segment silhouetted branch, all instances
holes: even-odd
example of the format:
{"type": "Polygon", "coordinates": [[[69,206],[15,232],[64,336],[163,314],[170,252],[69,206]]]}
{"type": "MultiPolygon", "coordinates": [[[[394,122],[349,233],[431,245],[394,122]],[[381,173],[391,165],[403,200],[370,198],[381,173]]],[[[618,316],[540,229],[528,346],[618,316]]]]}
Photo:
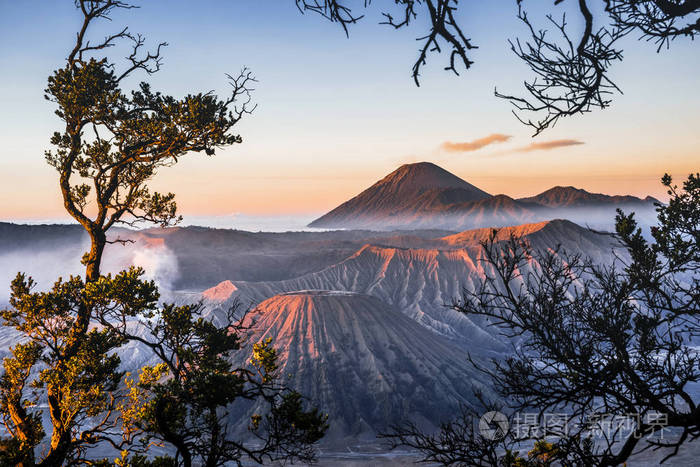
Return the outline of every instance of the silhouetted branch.
{"type": "MultiPolygon", "coordinates": [[[[418,17],[418,8],[423,8],[430,20],[430,27],[426,34],[416,39],[422,43],[418,57],[412,68],[412,76],[416,85],[420,85],[419,77],[421,69],[427,62],[427,57],[430,52],[441,53],[444,45],[448,47],[450,53],[446,70],[459,74],[458,69],[461,65],[468,70],[473,63],[468,56],[468,51],[476,48],[466,36],[455,18],[455,12],[458,6],[459,0],[395,0],[394,4],[402,11],[396,20],[390,12],[382,12],[385,19],[380,24],[388,25],[396,29],[407,27],[418,17]]],[[[295,0],[300,11],[311,11],[319,14],[330,21],[339,23],[346,34],[349,34],[349,26],[362,19],[364,15],[357,16],[353,14],[353,7],[349,6],[342,0],[295,0]]],[[[368,7],[371,1],[364,0],[364,8],[368,7]]]]}
{"type": "MultiPolygon", "coordinates": [[[[295,0],[297,7],[302,13],[310,11],[320,15],[330,21],[339,23],[346,34],[349,34],[348,26],[356,23],[365,16],[363,15],[355,16],[352,12],[352,7],[343,4],[342,0],[295,0]]],[[[364,0],[364,7],[367,7],[371,0],[364,0]]]]}
{"type": "Polygon", "coordinates": [[[606,8],[617,28],[623,30],[637,31],[641,32],[641,38],[652,41],[658,44],[657,52],[664,46],[668,47],[671,41],[682,36],[693,38],[700,33],[700,0],[605,0],[606,8]]]}
{"type": "MultiPolygon", "coordinates": [[[[479,428],[479,421],[483,414],[490,412],[503,413],[503,406],[486,400],[482,394],[477,392],[475,395],[480,404],[479,410],[472,407],[462,406],[460,414],[453,420],[447,423],[443,423],[438,431],[434,434],[428,434],[423,431],[415,424],[410,422],[394,425],[390,428],[389,432],[378,435],[378,438],[387,440],[391,449],[406,447],[418,451],[423,455],[421,462],[445,465],[485,466],[497,466],[504,451],[510,447],[514,441],[514,432],[508,429],[503,432],[498,432],[491,436],[483,436],[479,428]]],[[[510,421],[507,426],[512,427],[510,421]]]]}
{"type": "MultiPolygon", "coordinates": [[[[641,32],[643,38],[657,42],[659,49],[679,37],[695,37],[700,31],[700,0],[601,0],[608,15],[594,19],[591,9],[594,0],[576,0],[579,16],[584,26],[580,38],[571,38],[565,16],[559,21],[551,14],[545,15],[559,37],[548,36],[546,29],[536,29],[523,9],[523,0],[517,0],[518,16],[528,28],[531,38],[527,41],[515,40],[510,42],[512,51],[531,68],[536,77],[524,83],[525,91],[524,95],[495,92],[496,96],[509,100],[515,106],[514,115],[524,124],[533,128],[536,135],[557,123],[560,118],[606,108],[611,104],[612,94],[622,91],[608,76],[608,70],[614,62],[622,60],[622,50],[616,47],[617,40],[635,31],[641,32]],[[532,118],[524,117],[526,113],[537,114],[532,118]],[[603,26],[596,27],[595,22],[600,22],[603,26]]],[[[412,69],[412,77],[418,86],[421,70],[431,52],[442,53],[444,47],[449,54],[446,70],[459,74],[459,68],[469,69],[473,63],[468,54],[470,50],[477,48],[465,34],[456,18],[458,0],[394,0],[393,5],[401,11],[396,14],[381,12],[385,19],[382,23],[397,29],[408,27],[422,14],[430,20],[428,32],[416,39],[422,43],[412,69]]],[[[294,0],[300,11],[312,11],[333,22],[339,23],[347,35],[351,25],[362,19],[364,15],[356,15],[348,0],[294,0]]],[[[553,0],[553,6],[563,4],[565,0],[553,0]]],[[[371,4],[370,0],[361,3],[365,9],[371,4]]]]}
{"type": "Polygon", "coordinates": [[[115,238],[117,239],[107,240],[106,243],[109,244],[119,244],[124,245],[136,243],[133,239],[123,239],[120,237],[115,238]]]}
{"type": "Polygon", "coordinates": [[[561,40],[551,39],[547,34],[547,30],[536,30],[525,11],[520,8],[518,16],[528,28],[532,37],[530,42],[523,44],[518,40],[510,42],[512,51],[528,65],[535,75],[533,81],[523,83],[529,97],[522,97],[502,94],[496,91],[495,95],[510,101],[517,110],[513,112],[517,119],[534,129],[536,135],[554,124],[562,117],[588,112],[595,108],[603,109],[609,106],[611,100],[609,96],[620,88],[607,76],[607,70],[613,62],[622,59],[622,52],[614,47],[615,42],[625,34],[618,29],[610,30],[603,27],[594,32],[593,18],[584,0],[579,0],[580,11],[585,21],[585,29],[580,39],[576,42],[569,36],[565,14],[559,22],[550,15],[546,15],[549,21],[559,33],[561,40]],[[535,120],[525,118],[516,111],[525,112],[544,113],[544,116],[535,120]]]}
{"type": "Polygon", "coordinates": [[[135,36],[126,33],[123,37],[127,38],[132,41],[133,45],[131,54],[127,58],[130,65],[117,79],[117,83],[128,76],[133,72],[140,69],[148,74],[153,74],[160,70],[162,64],[161,49],[167,46],[167,42],[160,42],[154,52],[147,52],[145,56],[140,58],[138,57],[140,49],[144,46],[145,40],[143,36],[139,34],[135,36]]]}
{"type": "Polygon", "coordinates": [[[80,29],[76,35],[76,44],[67,57],[67,62],[72,65],[77,58],[81,62],[83,59],[82,54],[87,51],[104,49],[112,46],[115,40],[123,37],[127,32],[127,28],[116,34],[107,37],[98,45],[92,46],[84,39],[89,26],[95,19],[105,19],[109,20],[109,13],[115,9],[130,9],[138,7],[119,0],[75,0],[76,7],[80,10],[83,15],[83,22],[80,29]]]}

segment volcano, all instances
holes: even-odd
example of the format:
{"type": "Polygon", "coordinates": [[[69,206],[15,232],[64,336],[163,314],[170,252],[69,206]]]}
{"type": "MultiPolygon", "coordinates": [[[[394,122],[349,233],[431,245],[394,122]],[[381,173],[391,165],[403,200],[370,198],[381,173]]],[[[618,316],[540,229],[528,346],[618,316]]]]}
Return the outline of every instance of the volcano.
{"type": "Polygon", "coordinates": [[[452,418],[461,405],[471,404],[474,386],[483,389],[473,367],[468,364],[465,354],[442,337],[421,326],[378,298],[362,294],[342,291],[303,290],[274,296],[262,302],[246,317],[248,353],[241,352],[248,359],[253,344],[271,337],[280,358],[280,372],[286,384],[302,393],[329,415],[330,431],[322,443],[376,442],[376,434],[387,430],[391,424],[410,421],[431,429],[452,418]]]}
{"type": "Polygon", "coordinates": [[[356,196],[309,224],[310,227],[372,228],[407,225],[418,216],[447,209],[451,205],[489,199],[491,195],[434,164],[426,162],[403,165],[356,196]]]}
{"type": "MultiPolygon", "coordinates": [[[[392,306],[401,313],[429,330],[446,338],[464,348],[478,348],[497,351],[502,350],[503,341],[494,335],[495,329],[477,316],[467,316],[451,309],[447,306],[461,297],[464,290],[474,291],[479,288],[485,275],[494,273],[483,261],[483,249],[479,243],[491,235],[492,229],[484,228],[429,240],[403,237],[386,238],[380,243],[366,244],[342,261],[315,272],[280,281],[264,281],[258,282],[232,281],[235,288],[228,296],[221,296],[222,302],[207,301],[213,306],[225,310],[235,302],[257,304],[273,296],[299,290],[339,290],[370,295],[392,306]]],[[[611,235],[593,232],[563,219],[505,228],[499,231],[497,240],[507,240],[511,234],[526,239],[533,249],[543,251],[558,246],[570,254],[582,254],[601,264],[607,264],[617,244],[611,235]]],[[[222,288],[234,289],[225,282],[203,293],[202,299],[213,296],[222,288]]]]}

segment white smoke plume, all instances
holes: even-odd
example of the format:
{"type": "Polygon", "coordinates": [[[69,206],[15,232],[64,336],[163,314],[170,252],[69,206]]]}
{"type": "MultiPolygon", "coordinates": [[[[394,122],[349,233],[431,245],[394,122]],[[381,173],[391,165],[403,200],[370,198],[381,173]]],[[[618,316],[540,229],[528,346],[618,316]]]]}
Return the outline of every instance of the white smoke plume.
{"type": "MultiPolygon", "coordinates": [[[[35,250],[24,249],[0,253],[0,307],[8,306],[11,282],[19,271],[33,278],[37,285],[34,290],[43,291],[50,289],[59,277],[66,279],[71,275],[84,275],[84,266],[79,263],[82,255],[89,247],[86,242],[75,246],[56,248],[47,248],[35,250]]],[[[110,273],[114,274],[131,266],[141,267],[145,270],[144,279],[154,280],[162,292],[170,291],[179,273],[176,255],[164,245],[146,245],[138,242],[130,245],[111,245],[106,249],[103,262],[102,274],[110,273]]]]}
{"type": "Polygon", "coordinates": [[[134,251],[131,252],[131,259],[128,264],[144,268],[145,274],[145,279],[154,280],[160,289],[167,290],[172,290],[172,286],[178,275],[178,268],[177,259],[173,252],[165,246],[147,246],[140,248],[136,246],[134,251]]]}

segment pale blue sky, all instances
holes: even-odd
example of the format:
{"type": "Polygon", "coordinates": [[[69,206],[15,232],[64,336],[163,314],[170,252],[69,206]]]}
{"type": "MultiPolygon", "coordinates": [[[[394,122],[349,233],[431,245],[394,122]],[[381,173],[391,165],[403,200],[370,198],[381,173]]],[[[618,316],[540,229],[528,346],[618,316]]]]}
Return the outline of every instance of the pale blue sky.
{"type": "MultiPolygon", "coordinates": [[[[442,71],[446,57],[432,56],[422,78],[422,87],[416,88],[409,74],[419,46],[413,39],[423,32],[421,21],[408,30],[396,32],[378,24],[378,7],[388,2],[375,1],[367,17],[346,38],[341,29],[312,14],[300,15],[292,0],[243,0],[217,1],[154,0],[141,2],[142,9],[121,12],[94,32],[97,37],[126,24],[153,42],[168,41],[163,70],[151,79],[155,88],[177,95],[198,90],[226,91],[225,72],[235,73],[245,64],[260,78],[254,97],[260,108],[238,127],[245,143],[221,152],[214,159],[196,155],[159,174],[154,187],[177,192],[183,214],[274,213],[312,213],[325,211],[350,197],[405,161],[431,160],[489,192],[518,196],[535,193],[555,185],[574,185],[598,192],[661,195],[657,180],[665,170],[681,176],[700,167],[699,143],[698,44],[687,41],[674,42],[670,50],[656,55],[654,45],[627,39],[624,62],[615,66],[613,74],[626,94],[616,97],[611,109],[563,121],[536,140],[577,139],[586,144],[549,151],[515,152],[511,149],[531,144],[530,131],[512,118],[508,104],[493,97],[493,87],[516,93],[529,72],[508,50],[507,39],[525,32],[515,18],[515,1],[462,2],[463,26],[479,49],[473,52],[475,66],[458,77],[442,71]],[[494,133],[513,135],[511,141],[468,153],[444,153],[437,148],[444,141],[470,141],[494,133]]],[[[0,152],[0,220],[61,216],[55,173],[42,159],[51,132],[61,128],[42,92],[48,75],[68,53],[80,18],[70,1],[0,0],[0,136],[3,142],[0,152]]],[[[532,17],[543,14],[531,6],[532,17]]],[[[551,3],[529,1],[542,7],[551,3]]]]}

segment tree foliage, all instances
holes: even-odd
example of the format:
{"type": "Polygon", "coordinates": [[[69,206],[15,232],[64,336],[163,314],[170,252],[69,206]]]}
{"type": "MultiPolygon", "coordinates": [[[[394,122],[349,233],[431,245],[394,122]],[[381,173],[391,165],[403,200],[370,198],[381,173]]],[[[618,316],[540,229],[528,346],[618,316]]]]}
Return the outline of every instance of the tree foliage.
{"type": "Polygon", "coordinates": [[[173,193],[152,193],[147,185],[159,169],[175,164],[182,157],[198,151],[212,156],[216,149],[243,141],[231,129],[250,111],[250,86],[254,79],[246,69],[230,79],[231,95],[222,99],[211,93],[197,93],[178,98],[153,90],[145,81],[132,90],[124,89],[125,80],[139,71],[149,75],[160,70],[162,43],[152,52],[144,52],[145,39],[124,29],[95,43],[88,38],[91,25],[101,19],[108,19],[114,10],[135,8],[119,0],[75,0],[83,21],[64,65],[50,75],[45,93],[65,127],[51,136],[52,150],[46,152],[46,161],[57,170],[65,209],[88,233],[92,245],[83,258],[86,275],[57,280],[49,291],[36,291],[32,278],[20,273],[12,284],[10,308],[1,312],[4,325],[15,329],[18,342],[4,361],[0,382],[0,414],[7,433],[0,440],[0,464],[53,466],[105,464],[91,459],[90,448],[106,445],[123,452],[120,465],[170,465],[174,459],[161,458],[151,461],[142,456],[150,440],[159,440],[176,450],[176,461],[187,466],[196,461],[210,466],[239,461],[243,455],[261,463],[263,459],[314,459],[313,445],[326,431],[325,417],[315,409],[307,410],[302,396],[276,384],[275,355],[268,343],[258,351],[266,356],[259,371],[231,367],[227,357],[239,348],[237,327],[231,319],[219,327],[201,317],[201,307],[160,304],[156,284],[143,279],[143,271],[135,267],[112,276],[102,274],[100,268],[106,243],[127,241],[107,237],[108,229],[120,223],[146,222],[167,226],[178,221],[173,193]],[[268,402],[268,412],[250,422],[252,434],[267,442],[254,448],[233,439],[227,425],[228,407],[237,399],[262,399],[268,402]],[[121,371],[120,351],[126,343],[141,343],[163,363],[143,369],[137,382],[121,371]],[[104,53],[122,40],[132,45],[122,67],[104,53]],[[151,331],[146,339],[133,329],[136,325],[151,331]]]}
{"type": "Polygon", "coordinates": [[[495,242],[495,234],[483,244],[484,260],[494,271],[477,291],[468,293],[455,309],[467,314],[487,317],[514,346],[509,357],[478,368],[490,376],[506,407],[488,407],[515,415],[533,410],[541,420],[547,414],[567,414],[566,428],[545,429],[536,436],[511,431],[493,440],[472,428],[479,415],[473,410],[435,435],[424,434],[412,426],[397,427],[391,437],[397,445],[409,445],[424,451],[427,459],[448,464],[473,465],[518,465],[503,453],[515,453],[524,441],[548,437],[552,444],[551,455],[561,465],[596,465],[609,466],[623,464],[632,454],[651,449],[661,450],[667,460],[688,442],[700,437],[700,410],[693,388],[700,380],[699,354],[695,346],[700,330],[700,174],[691,174],[679,190],[668,174],[662,179],[672,197],[668,205],[658,207],[658,225],[651,230],[652,241],[645,239],[632,214],[617,213],[616,232],[625,253],[612,265],[593,264],[580,256],[567,255],[562,251],[533,251],[526,241],[512,237],[506,243],[495,242]]]}
{"type": "MultiPolygon", "coordinates": [[[[545,16],[554,35],[546,28],[536,28],[524,8],[526,1],[516,0],[519,18],[530,34],[530,39],[523,41],[519,39],[510,41],[512,51],[530,67],[534,78],[524,81],[525,95],[512,95],[495,92],[496,96],[506,99],[515,106],[514,114],[523,123],[533,128],[535,135],[554,125],[561,118],[608,107],[613,93],[621,91],[608,75],[611,65],[622,60],[623,56],[620,40],[629,34],[656,43],[659,51],[678,38],[693,38],[700,33],[700,0],[550,0],[553,8],[563,4],[573,4],[578,13],[577,23],[583,26],[580,33],[572,33],[566,15],[556,13],[556,7],[545,16]],[[598,16],[594,14],[596,6],[605,12],[598,16]]],[[[392,2],[375,2],[385,4],[382,23],[396,29],[407,28],[424,17],[428,30],[416,39],[421,44],[412,69],[412,76],[416,85],[420,84],[419,77],[429,55],[446,51],[448,58],[444,69],[458,74],[461,69],[468,70],[474,62],[472,56],[477,45],[462,28],[469,18],[477,17],[479,11],[477,5],[462,6],[458,0],[396,0],[392,2]]],[[[364,17],[357,12],[358,7],[348,0],[294,0],[301,11],[311,11],[339,24],[347,34],[350,27],[364,17]]],[[[364,8],[370,7],[371,0],[364,0],[364,8]]]]}
{"type": "Polygon", "coordinates": [[[202,316],[202,305],[173,306],[167,305],[160,309],[156,320],[141,321],[136,330],[147,329],[146,336],[132,334],[126,325],[120,333],[149,348],[158,356],[159,364],[142,368],[138,381],[129,380],[130,395],[123,411],[123,427],[133,435],[144,433],[143,442],[150,442],[155,439],[174,446],[177,452],[176,460],[184,465],[222,466],[246,458],[259,462],[292,459],[311,461],[315,456],[314,443],[322,437],[327,427],[325,416],[316,409],[306,410],[301,395],[280,385],[277,371],[277,354],[269,340],[255,345],[250,367],[233,369],[229,361],[231,354],[240,348],[240,320],[235,318],[235,307],[228,311],[224,326],[218,326],[202,316]],[[245,421],[230,411],[232,404],[242,401],[265,401],[266,413],[253,415],[248,422],[248,428],[258,442],[250,445],[230,436],[245,421]]]}
{"type": "Polygon", "coordinates": [[[63,130],[54,133],[50,141],[54,148],[46,153],[47,162],[57,170],[65,209],[90,235],[93,247],[85,258],[87,282],[95,281],[99,274],[99,265],[106,241],[106,230],[119,223],[150,222],[165,226],[177,221],[174,194],[151,193],[147,184],[159,169],[176,163],[180,157],[196,152],[214,155],[216,148],[242,142],[241,136],[230,131],[250,111],[250,86],[254,80],[250,72],[244,69],[236,78],[229,76],[232,92],[223,100],[211,93],[199,93],[177,98],[152,90],[149,83],[142,81],[135,90],[127,91],[122,88],[123,81],[139,71],[149,75],[157,72],[161,65],[161,51],[167,44],[161,42],[153,52],[144,52],[145,39],[124,29],[96,43],[90,42],[87,37],[89,26],[99,19],[106,19],[113,10],[133,7],[118,0],[81,0],[75,2],[83,17],[82,25],[64,66],[49,76],[45,97],[57,106],[56,114],[65,124],[63,130]],[[123,67],[104,56],[95,55],[116,45],[120,41],[130,42],[132,47],[123,67]]]}

